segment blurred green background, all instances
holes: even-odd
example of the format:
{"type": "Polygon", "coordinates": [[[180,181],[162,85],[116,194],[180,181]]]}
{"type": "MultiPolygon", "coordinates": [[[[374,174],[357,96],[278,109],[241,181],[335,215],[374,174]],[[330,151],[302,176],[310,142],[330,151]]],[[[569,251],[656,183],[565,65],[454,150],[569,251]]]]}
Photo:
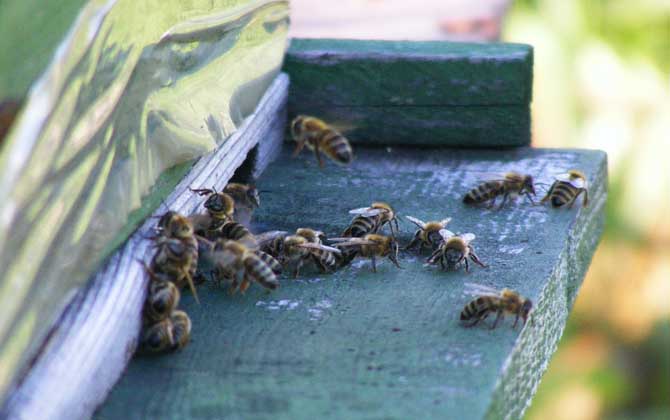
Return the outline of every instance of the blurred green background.
{"type": "Polygon", "coordinates": [[[535,46],[535,78],[533,112],[533,137],[535,146],[596,148],[606,150],[609,158],[610,188],[605,234],[577,300],[565,333],[526,417],[530,419],[670,418],[670,217],[670,169],[667,162],[670,155],[670,2],[658,0],[629,1],[617,0],[515,1],[503,23],[502,39],[529,43],[535,46]]]}
{"type": "Polygon", "coordinates": [[[666,0],[405,0],[341,0],[337,2],[314,2],[310,0],[292,0],[292,35],[296,37],[320,37],[398,39],[440,39],[474,41],[498,40],[528,43],[535,47],[533,118],[533,145],[539,147],[571,147],[604,149],[609,155],[610,183],[606,231],[576,303],[563,338],[525,418],[530,419],[670,419],[670,1],[666,0]]]}

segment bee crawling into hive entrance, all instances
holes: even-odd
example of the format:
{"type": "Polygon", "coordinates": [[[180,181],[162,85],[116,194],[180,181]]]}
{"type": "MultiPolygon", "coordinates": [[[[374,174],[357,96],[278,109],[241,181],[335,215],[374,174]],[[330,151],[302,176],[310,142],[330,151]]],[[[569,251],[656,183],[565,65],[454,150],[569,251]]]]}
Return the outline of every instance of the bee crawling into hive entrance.
{"type": "Polygon", "coordinates": [[[494,329],[503,318],[505,314],[515,315],[515,321],[512,328],[515,328],[520,317],[524,325],[533,306],[531,300],[522,296],[517,292],[506,288],[501,290],[497,290],[487,286],[473,283],[466,283],[466,293],[475,296],[475,299],[466,304],[460,315],[460,320],[465,323],[470,322],[466,327],[472,327],[484,320],[491,314],[495,313],[497,316],[490,328],[494,329]]]}

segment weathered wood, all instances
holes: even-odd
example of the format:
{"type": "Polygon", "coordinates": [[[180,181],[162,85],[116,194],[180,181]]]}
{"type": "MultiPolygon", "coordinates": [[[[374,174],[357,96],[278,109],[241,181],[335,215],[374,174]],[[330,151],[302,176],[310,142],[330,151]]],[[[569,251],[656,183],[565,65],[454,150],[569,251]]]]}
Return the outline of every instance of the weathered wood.
{"type": "Polygon", "coordinates": [[[532,94],[532,47],[520,44],[478,44],[439,42],[417,42],[293,39],[283,67],[293,79],[289,102],[289,117],[304,113],[318,116],[322,113],[336,117],[335,123],[354,130],[349,140],[362,143],[379,142],[382,137],[385,143],[430,145],[437,144],[452,146],[463,145],[463,138],[476,137],[471,146],[491,147],[529,145],[530,141],[530,125],[529,106],[532,94]],[[406,118],[418,124],[403,124],[403,130],[393,136],[386,135],[386,125],[397,127],[406,118]],[[360,125],[365,126],[366,135],[359,137],[357,130],[360,125]],[[482,115],[488,124],[472,124],[482,115]],[[512,134],[490,135],[495,132],[512,134]]]}
{"type": "MultiPolygon", "coordinates": [[[[144,239],[150,235],[157,219],[148,219],[94,278],[89,287],[77,294],[44,345],[43,350],[27,375],[13,392],[0,414],[0,418],[33,419],[39,418],[60,419],[87,418],[102,401],[121,374],[134,350],[140,325],[140,316],[145,297],[147,281],[143,268],[136,259],[143,258],[148,261],[152,252],[151,241],[144,239]]],[[[201,205],[202,199],[190,191],[189,187],[215,186],[221,190],[255,145],[260,142],[257,161],[267,163],[270,157],[265,155],[280,144],[285,126],[288,77],[283,73],[273,82],[254,113],[245,120],[237,131],[216,150],[200,159],[164,202],[170,208],[189,215],[201,205]]],[[[162,206],[153,215],[163,213],[166,209],[162,206]]]]}
{"type": "MultiPolygon", "coordinates": [[[[338,236],[351,217],[346,211],[380,199],[392,203],[400,214],[429,220],[452,216],[451,231],[476,233],[474,247],[490,268],[473,267],[469,274],[423,267],[424,254],[401,252],[402,271],[386,261],[378,262],[378,273],[372,273],[369,262],[360,261],[330,276],[307,270],[297,282],[283,277],[281,288],[269,295],[254,286],[243,296],[232,296],[210,284],[200,288],[201,306],[196,306],[189,294],[182,300],[193,321],[192,343],[180,353],[164,357],[136,359],[94,418],[228,418],[239,419],[390,418],[521,418],[562,333],[566,320],[603,228],[607,181],[606,156],[598,151],[527,149],[500,151],[467,151],[450,149],[356,148],[357,158],[349,168],[330,164],[322,171],[309,153],[293,161],[287,145],[280,160],[271,165],[258,183],[260,189],[272,191],[262,197],[263,206],[255,215],[255,232],[310,226],[338,236]],[[464,207],[462,195],[482,180],[511,169],[533,174],[539,182],[550,183],[553,176],[571,168],[581,168],[591,181],[589,207],[559,210],[519,201],[500,211],[464,207]],[[485,327],[462,328],[458,314],[471,298],[463,293],[465,281],[516,289],[536,304],[529,323],[520,331],[511,329],[512,318],[493,331],[485,327]]],[[[405,222],[400,237],[407,244],[415,227],[405,222]]]]}
{"type": "MultiPolygon", "coordinates": [[[[150,190],[160,188],[159,176],[170,170],[183,173],[193,161],[225,141],[252,112],[282,66],[288,27],[288,3],[278,0],[88,0],[82,7],[35,83],[0,150],[0,305],[4,309],[0,324],[0,402],[5,392],[39,349],[44,338],[73,295],[138,224],[138,211],[150,190]]],[[[34,14],[50,13],[54,6],[50,3],[43,8],[31,7],[34,14]]],[[[15,11],[15,0],[1,6],[0,14],[15,11]]],[[[63,7],[68,10],[75,2],[66,0],[63,7]]]]}

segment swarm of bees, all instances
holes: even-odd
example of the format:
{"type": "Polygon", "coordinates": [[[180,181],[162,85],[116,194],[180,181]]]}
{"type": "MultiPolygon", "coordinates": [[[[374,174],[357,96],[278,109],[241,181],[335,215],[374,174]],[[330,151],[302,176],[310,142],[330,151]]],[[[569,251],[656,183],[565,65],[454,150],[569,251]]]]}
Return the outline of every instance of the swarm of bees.
{"type": "MultiPolygon", "coordinates": [[[[298,278],[303,267],[310,266],[322,273],[332,273],[349,265],[357,258],[370,259],[373,272],[377,272],[378,261],[387,259],[398,268],[402,268],[399,262],[399,215],[389,203],[379,201],[348,211],[353,217],[340,234],[330,237],[322,231],[307,227],[298,228],[293,232],[277,230],[255,234],[239,220],[243,213],[249,214],[260,205],[260,194],[253,184],[230,183],[219,192],[215,187],[192,189],[193,193],[204,198],[202,212],[187,217],[169,210],[159,218],[153,239],[156,252],[145,270],[150,280],[143,312],[143,323],[138,351],[151,354],[164,353],[183,348],[190,340],[191,322],[186,312],[178,309],[181,288],[188,287],[198,303],[196,286],[207,281],[228,288],[230,294],[245,293],[253,283],[269,292],[278,288],[282,274],[290,272],[293,278],[298,278]]],[[[511,172],[483,182],[466,193],[462,201],[467,205],[501,209],[512,199],[522,195],[535,206],[550,202],[552,207],[572,207],[580,195],[584,194],[583,207],[588,204],[587,179],[581,171],[571,170],[557,176],[543,198],[535,203],[536,188],[532,175],[511,172]]],[[[427,247],[431,253],[425,260],[425,266],[437,266],[445,271],[463,270],[470,273],[470,262],[485,268],[489,267],[477,256],[473,243],[476,237],[473,233],[454,233],[446,228],[453,220],[449,217],[425,222],[413,216],[404,217],[418,228],[403,251],[416,249],[420,255],[427,247]]],[[[515,316],[514,328],[521,317],[524,326],[533,307],[530,300],[510,289],[496,290],[484,285],[466,283],[466,291],[475,298],[466,304],[460,314],[460,320],[467,327],[475,326],[494,313],[495,319],[489,328],[497,327],[506,314],[515,316]]],[[[343,166],[352,162],[353,152],[348,140],[340,133],[317,118],[301,115],[293,120],[290,127],[296,145],[294,158],[306,147],[314,152],[320,167],[324,166],[322,155],[343,166]]]]}

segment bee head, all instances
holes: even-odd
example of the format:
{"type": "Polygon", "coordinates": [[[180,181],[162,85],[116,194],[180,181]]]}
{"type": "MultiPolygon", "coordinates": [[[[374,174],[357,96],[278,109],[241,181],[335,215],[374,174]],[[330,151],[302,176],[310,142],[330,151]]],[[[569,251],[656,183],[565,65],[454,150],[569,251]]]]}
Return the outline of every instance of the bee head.
{"type": "Polygon", "coordinates": [[[522,305],[520,314],[524,322],[525,323],[532,308],[532,303],[529,299],[525,299],[522,305]]]}
{"type": "Polygon", "coordinates": [[[531,175],[526,175],[524,178],[523,185],[524,189],[529,193],[533,195],[537,195],[536,194],[534,187],[533,179],[531,175]]]}
{"type": "Polygon", "coordinates": [[[229,195],[225,193],[215,193],[210,195],[203,205],[208,210],[215,213],[224,213],[228,215],[232,214],[234,210],[234,199],[229,195]]]}
{"type": "Polygon", "coordinates": [[[182,239],[187,238],[193,235],[193,227],[189,221],[184,217],[180,215],[176,214],[170,222],[168,229],[170,235],[174,237],[182,239]]]}

